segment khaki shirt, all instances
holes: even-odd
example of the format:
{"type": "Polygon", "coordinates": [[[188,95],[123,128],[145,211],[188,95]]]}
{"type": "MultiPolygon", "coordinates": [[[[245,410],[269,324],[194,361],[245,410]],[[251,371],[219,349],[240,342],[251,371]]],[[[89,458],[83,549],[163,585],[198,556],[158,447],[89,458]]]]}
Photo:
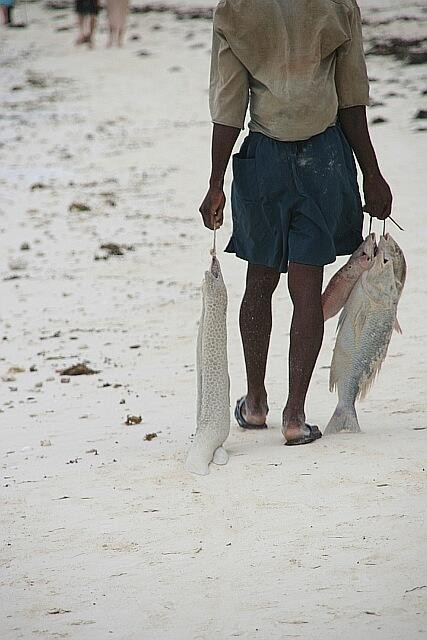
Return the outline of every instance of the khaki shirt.
{"type": "Polygon", "coordinates": [[[363,50],[360,12],[355,0],[220,0],[214,14],[210,90],[210,109],[213,122],[243,129],[247,107],[250,102],[250,116],[249,129],[283,141],[303,140],[322,132],[335,122],[338,108],[369,104],[369,86],[363,50]]]}

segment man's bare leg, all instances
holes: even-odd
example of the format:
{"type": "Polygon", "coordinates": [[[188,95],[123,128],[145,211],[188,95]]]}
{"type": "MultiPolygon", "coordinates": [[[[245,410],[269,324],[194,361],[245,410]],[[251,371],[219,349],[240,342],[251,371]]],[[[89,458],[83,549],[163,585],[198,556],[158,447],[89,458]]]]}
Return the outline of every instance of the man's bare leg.
{"type": "Polygon", "coordinates": [[[95,32],[97,21],[97,16],[95,15],[90,15],[89,18],[89,34],[87,40],[88,45],[91,49],[93,46],[93,37],[95,32]]]}
{"type": "Polygon", "coordinates": [[[264,383],[268,350],[269,346],[272,323],[271,300],[280,278],[280,273],[275,269],[258,265],[248,264],[245,293],[240,307],[240,326],[246,366],[247,384],[247,393],[242,410],[242,415],[248,423],[256,425],[264,425],[268,411],[267,395],[264,383]]]}
{"type": "Polygon", "coordinates": [[[82,44],[86,41],[85,28],[85,16],[82,14],[78,14],[77,16],[79,32],[79,35],[75,43],[77,45],[82,44]]]}
{"type": "Polygon", "coordinates": [[[106,47],[109,48],[114,44],[114,31],[112,26],[109,26],[109,35],[106,47]]]}
{"type": "Polygon", "coordinates": [[[321,295],[323,276],[323,267],[312,266],[294,263],[290,263],[288,277],[288,287],[294,307],[290,336],[289,365],[289,387],[287,403],[283,412],[283,433],[287,441],[298,439],[303,435],[309,433],[309,429],[305,426],[305,401],[308,388],[321,345],[323,337],[324,323],[321,299],[321,295]]]}

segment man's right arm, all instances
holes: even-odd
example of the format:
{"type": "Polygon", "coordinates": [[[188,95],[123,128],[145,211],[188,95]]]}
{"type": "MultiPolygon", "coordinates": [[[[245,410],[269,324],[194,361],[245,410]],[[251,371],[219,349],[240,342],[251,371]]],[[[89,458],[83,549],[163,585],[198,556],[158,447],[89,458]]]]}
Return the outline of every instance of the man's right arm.
{"type": "Polygon", "coordinates": [[[208,191],[199,210],[202,216],[204,224],[209,229],[219,228],[223,222],[223,213],[226,200],[223,188],[224,177],[234,145],[240,132],[240,128],[233,127],[214,123],[212,135],[211,168],[211,173],[208,191]]]}
{"type": "Polygon", "coordinates": [[[209,100],[211,116],[213,124],[211,156],[212,165],[208,191],[199,210],[202,215],[205,226],[210,229],[217,228],[222,225],[225,202],[225,195],[223,189],[224,177],[234,145],[240,132],[244,127],[245,116],[249,100],[249,79],[247,70],[234,53],[223,32],[227,25],[228,19],[227,6],[224,4],[217,8],[214,17],[209,100]]]}

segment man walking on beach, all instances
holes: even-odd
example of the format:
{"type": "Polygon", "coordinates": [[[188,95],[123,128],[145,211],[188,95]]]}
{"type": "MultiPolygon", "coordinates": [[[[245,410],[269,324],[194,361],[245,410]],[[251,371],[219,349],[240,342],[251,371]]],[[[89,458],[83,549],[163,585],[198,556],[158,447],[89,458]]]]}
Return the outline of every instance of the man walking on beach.
{"type": "Polygon", "coordinates": [[[287,444],[306,444],[322,436],[318,428],[305,422],[305,398],[322,341],[324,324],[321,296],[324,265],[334,262],[337,255],[351,254],[362,241],[363,210],[359,193],[353,151],[363,175],[364,210],[382,220],[391,214],[392,194],[380,171],[368,131],[366,116],[369,88],[363,50],[360,12],[355,0],[222,0],[215,10],[211,67],[210,104],[213,126],[211,185],[200,209],[205,226],[211,229],[221,227],[225,202],[223,186],[225,172],[235,143],[244,123],[248,103],[250,107],[249,133],[233,160],[232,211],[234,232],[226,249],[248,262],[245,294],[240,308],[240,327],[246,364],[247,394],[237,401],[235,415],[239,425],[249,429],[265,428],[268,406],[264,381],[272,322],[271,299],[282,273],[288,272],[288,287],[294,307],[290,334],[288,398],[283,413],[283,434],[287,444]]]}

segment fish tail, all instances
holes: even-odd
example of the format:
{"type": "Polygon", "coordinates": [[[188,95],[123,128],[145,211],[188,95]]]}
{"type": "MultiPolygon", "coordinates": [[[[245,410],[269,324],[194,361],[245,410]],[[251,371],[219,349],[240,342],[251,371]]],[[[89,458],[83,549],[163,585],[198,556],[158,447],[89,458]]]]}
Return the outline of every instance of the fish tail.
{"type": "Polygon", "coordinates": [[[218,465],[223,465],[227,463],[229,457],[227,452],[221,445],[216,437],[210,438],[204,436],[198,438],[197,433],[194,441],[190,448],[185,465],[187,471],[199,475],[209,475],[209,466],[211,462],[218,465]]]}
{"type": "Polygon", "coordinates": [[[185,466],[186,470],[197,475],[209,475],[209,465],[212,460],[213,452],[205,450],[201,450],[197,447],[193,445],[190,450],[188,454],[185,466]]]}
{"type": "Polygon", "coordinates": [[[324,435],[335,434],[344,431],[356,433],[361,431],[358,421],[356,411],[354,406],[343,406],[338,403],[338,404],[328,424],[325,429],[324,435]]]}
{"type": "Polygon", "coordinates": [[[394,326],[394,330],[400,334],[404,333],[403,332],[397,317],[396,317],[394,326]]]}

